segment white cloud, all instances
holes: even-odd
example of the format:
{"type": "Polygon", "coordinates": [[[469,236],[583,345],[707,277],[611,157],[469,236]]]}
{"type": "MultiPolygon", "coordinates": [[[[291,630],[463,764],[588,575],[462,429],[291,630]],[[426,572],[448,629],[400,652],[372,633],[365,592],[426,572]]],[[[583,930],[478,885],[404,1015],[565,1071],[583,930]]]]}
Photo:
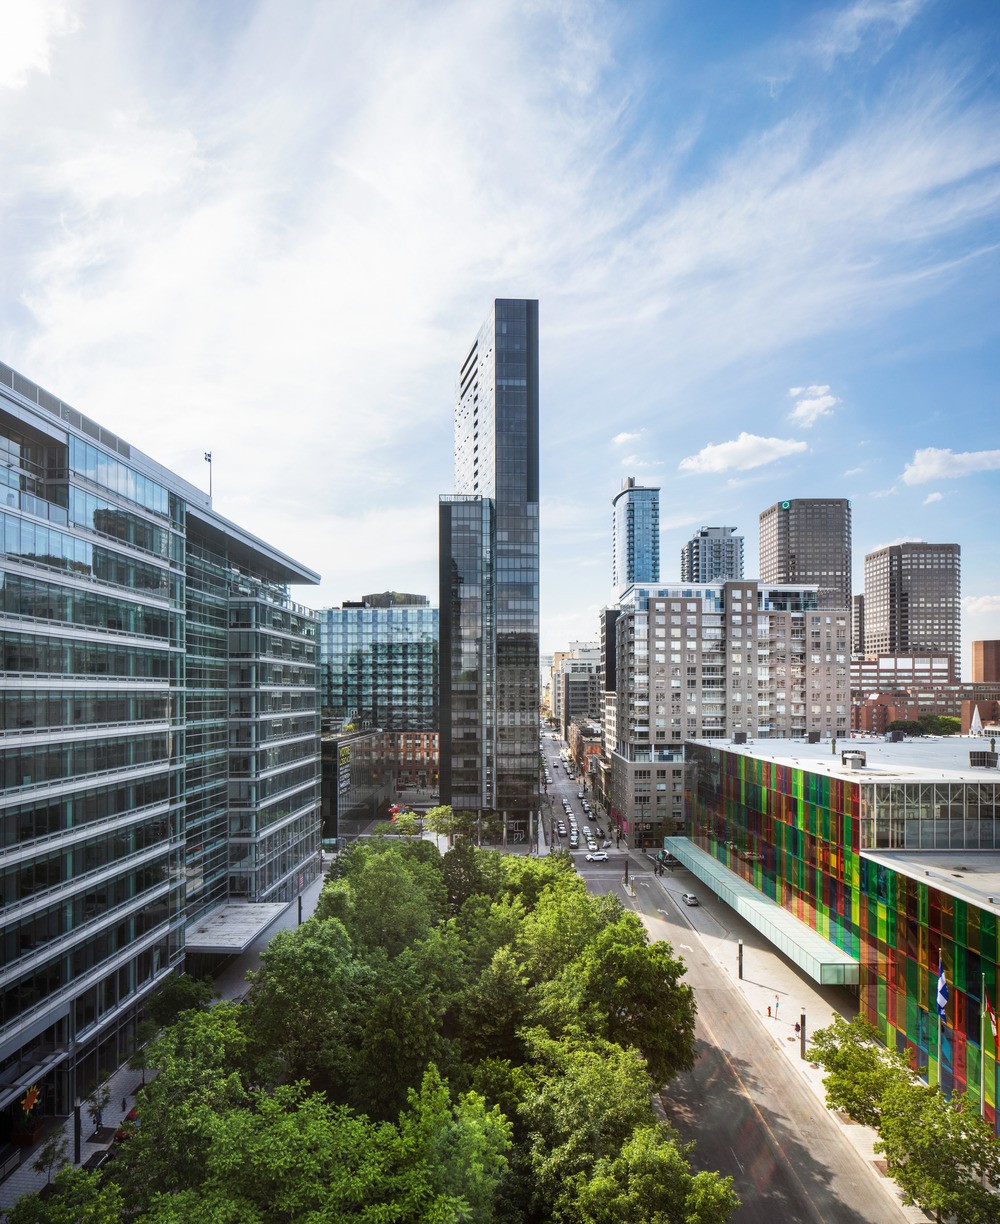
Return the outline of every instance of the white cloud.
{"type": "Polygon", "coordinates": [[[1000,594],[989,595],[971,596],[963,598],[962,602],[963,610],[969,615],[1000,614],[1000,594]]]}
{"type": "Polygon", "coordinates": [[[788,418],[804,428],[811,428],[819,418],[831,414],[834,407],[842,402],[838,397],[831,395],[829,385],[813,385],[806,387],[797,387],[789,390],[789,395],[793,397],[804,396],[799,399],[788,418]]]}
{"type": "Polygon", "coordinates": [[[816,18],[807,47],[826,67],[830,67],[838,58],[856,53],[868,42],[875,57],[882,54],[893,44],[900,33],[926,5],[927,0],[859,0],[841,9],[828,10],[816,18]]]}
{"type": "Polygon", "coordinates": [[[628,432],[624,431],[615,435],[612,439],[612,445],[619,447],[630,444],[639,440],[642,435],[642,431],[634,432],[628,432]]]}
{"type": "Polygon", "coordinates": [[[75,5],[57,0],[0,0],[0,88],[19,89],[25,86],[31,73],[49,74],[51,46],[55,38],[74,33],[80,26],[79,19],[74,11],[75,5]]]}
{"type": "Polygon", "coordinates": [[[679,464],[679,469],[700,474],[723,472],[733,470],[743,471],[753,469],[808,449],[806,442],[791,439],[769,438],[742,432],[737,439],[719,444],[709,444],[696,454],[685,458],[679,464]]]}
{"type": "Polygon", "coordinates": [[[846,478],[862,474],[865,469],[862,467],[855,467],[845,471],[842,475],[846,478]]]}
{"type": "Polygon", "coordinates": [[[924,500],[923,505],[930,505],[943,500],[943,494],[939,492],[930,492],[924,500]]]}
{"type": "Polygon", "coordinates": [[[912,461],[906,465],[902,478],[906,484],[915,485],[937,479],[958,478],[977,472],[1000,470],[1000,450],[993,450],[973,452],[954,452],[949,448],[932,448],[917,449],[912,461]]]}
{"type": "Polygon", "coordinates": [[[894,485],[887,488],[879,490],[873,490],[870,495],[872,498],[879,499],[885,498],[896,495],[898,491],[897,487],[894,485]]]}

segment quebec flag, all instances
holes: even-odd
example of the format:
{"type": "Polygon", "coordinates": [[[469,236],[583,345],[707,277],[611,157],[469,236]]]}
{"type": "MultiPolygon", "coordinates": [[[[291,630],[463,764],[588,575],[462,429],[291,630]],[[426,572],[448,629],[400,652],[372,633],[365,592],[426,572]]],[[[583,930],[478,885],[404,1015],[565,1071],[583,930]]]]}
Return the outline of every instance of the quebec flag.
{"type": "Polygon", "coordinates": [[[939,951],[939,963],[937,993],[937,1007],[939,1018],[946,1019],[946,1009],[948,998],[948,990],[942,958],[939,951]]]}

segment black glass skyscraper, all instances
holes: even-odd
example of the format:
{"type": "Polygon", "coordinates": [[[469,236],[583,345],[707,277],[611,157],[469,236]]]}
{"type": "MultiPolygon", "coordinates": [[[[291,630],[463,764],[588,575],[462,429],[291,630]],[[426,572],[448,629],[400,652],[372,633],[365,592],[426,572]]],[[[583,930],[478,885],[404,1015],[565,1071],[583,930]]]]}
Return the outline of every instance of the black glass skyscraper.
{"type": "Polygon", "coordinates": [[[457,808],[500,813],[514,840],[528,836],[531,814],[538,811],[539,611],[538,342],[538,301],[497,299],[461,366],[455,400],[455,494],[440,498],[441,800],[457,808]]]}

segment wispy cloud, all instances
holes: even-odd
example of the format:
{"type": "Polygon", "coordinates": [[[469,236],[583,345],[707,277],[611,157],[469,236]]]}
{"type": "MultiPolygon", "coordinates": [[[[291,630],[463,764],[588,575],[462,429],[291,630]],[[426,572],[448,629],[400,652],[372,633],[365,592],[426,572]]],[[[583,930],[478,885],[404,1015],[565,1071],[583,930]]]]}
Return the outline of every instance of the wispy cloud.
{"type": "Polygon", "coordinates": [[[615,435],[612,439],[612,444],[616,447],[620,447],[631,444],[639,440],[642,435],[642,431],[634,432],[625,432],[623,431],[615,435]]]}
{"type": "Polygon", "coordinates": [[[970,615],[993,614],[1000,614],[1000,594],[972,596],[963,598],[962,605],[965,612],[970,615]]]}
{"type": "Polygon", "coordinates": [[[865,471],[864,467],[855,467],[845,471],[842,475],[846,478],[856,476],[861,474],[865,471]]]}
{"type": "Polygon", "coordinates": [[[678,465],[680,470],[698,474],[726,472],[731,470],[746,471],[807,450],[807,443],[798,440],[764,437],[742,432],[737,439],[718,444],[709,444],[696,454],[685,458],[678,465]]]}
{"type": "Polygon", "coordinates": [[[17,0],[4,0],[0,7],[0,41],[3,49],[0,55],[0,88],[19,89],[24,87],[31,73],[35,72],[47,75],[50,69],[52,43],[58,38],[74,32],[81,24],[74,5],[66,0],[34,0],[30,3],[21,3],[17,0]]]}
{"type": "Polygon", "coordinates": [[[930,505],[943,500],[943,494],[939,492],[930,492],[924,500],[923,505],[930,505]]]}
{"type": "Polygon", "coordinates": [[[844,8],[828,10],[817,17],[812,24],[803,47],[829,68],[839,57],[856,54],[867,43],[875,54],[881,54],[891,46],[902,31],[926,5],[927,0],[858,0],[844,8]]]}
{"type": "Polygon", "coordinates": [[[877,490],[873,490],[870,494],[871,497],[875,499],[881,499],[893,496],[897,494],[899,489],[894,485],[883,489],[877,490]]]}
{"type": "Polygon", "coordinates": [[[957,478],[978,472],[1000,470],[1000,450],[988,450],[972,452],[954,452],[949,448],[931,448],[917,449],[912,461],[907,464],[902,475],[903,481],[910,486],[944,478],[957,478]]]}
{"type": "Polygon", "coordinates": [[[788,394],[797,400],[794,408],[788,418],[803,428],[811,428],[820,418],[831,414],[835,406],[842,402],[839,398],[831,394],[829,385],[810,385],[812,386],[791,388],[788,394]]]}

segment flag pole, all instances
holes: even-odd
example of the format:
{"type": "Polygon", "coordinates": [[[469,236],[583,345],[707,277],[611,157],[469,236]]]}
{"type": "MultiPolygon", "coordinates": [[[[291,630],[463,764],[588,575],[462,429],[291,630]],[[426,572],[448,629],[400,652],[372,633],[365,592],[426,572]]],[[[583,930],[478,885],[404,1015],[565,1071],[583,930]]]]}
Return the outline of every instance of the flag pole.
{"type": "Polygon", "coordinates": [[[980,1041],[981,1054],[980,1059],[980,1080],[981,1114],[985,1118],[985,1038],[986,1004],[985,971],[981,974],[980,1041]]]}
{"type": "Polygon", "coordinates": [[[936,1086],[940,1091],[942,1083],[942,1060],[943,1056],[942,1047],[942,1020],[939,1009],[937,1019],[937,1067],[936,1086]]]}

